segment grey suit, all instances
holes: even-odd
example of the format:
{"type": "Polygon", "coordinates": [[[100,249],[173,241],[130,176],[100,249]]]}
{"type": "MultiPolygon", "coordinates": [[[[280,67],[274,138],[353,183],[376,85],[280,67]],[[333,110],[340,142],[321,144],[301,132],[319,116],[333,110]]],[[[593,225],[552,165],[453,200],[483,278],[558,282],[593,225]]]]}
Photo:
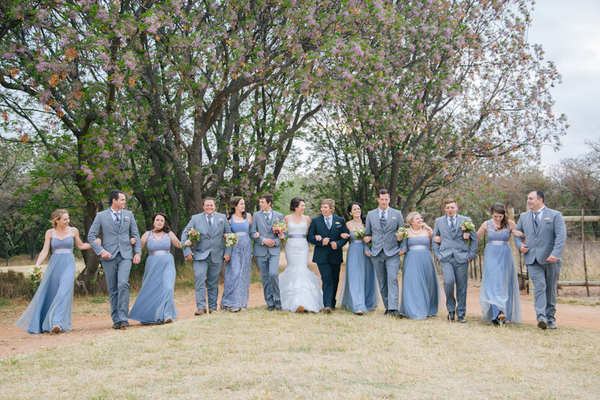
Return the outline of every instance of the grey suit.
{"type": "Polygon", "coordinates": [[[188,240],[188,232],[191,228],[195,228],[200,234],[200,241],[194,244],[193,251],[191,246],[184,248],[183,253],[185,257],[193,252],[195,280],[195,288],[197,309],[202,310],[206,310],[206,299],[208,295],[208,305],[210,310],[217,310],[218,288],[218,280],[224,261],[224,254],[231,255],[231,248],[225,246],[223,234],[231,233],[230,225],[225,215],[217,212],[213,213],[212,229],[207,219],[207,214],[204,212],[199,214],[193,215],[190,221],[184,229],[181,238],[182,243],[188,240]]]}
{"type": "MultiPolygon", "coordinates": [[[[562,254],[566,240],[566,226],[561,212],[545,207],[538,219],[537,230],[533,219],[534,213],[530,211],[521,214],[516,229],[524,233],[526,242],[529,250],[524,256],[525,263],[528,267],[528,272],[534,285],[534,306],[538,321],[555,322],[555,318],[557,294],[557,285],[560,273],[562,254]],[[551,263],[546,260],[551,255],[558,258],[557,263],[551,263]]],[[[524,244],[522,238],[514,236],[515,245],[519,248],[524,244]]]]}
{"type": "Polygon", "coordinates": [[[136,241],[134,247],[136,253],[141,253],[141,243],[137,225],[132,213],[127,210],[121,210],[121,219],[120,226],[115,223],[110,208],[97,214],[88,233],[88,240],[97,256],[104,250],[108,251],[113,256],[109,259],[100,259],[106,278],[111,308],[111,317],[114,323],[127,321],[129,312],[129,285],[128,281],[134,253],[129,239],[133,237],[136,241]],[[101,229],[103,234],[102,245],[98,245],[93,242],[98,236],[101,229]]]}
{"type": "Polygon", "coordinates": [[[283,222],[283,215],[273,210],[270,223],[267,223],[266,216],[264,211],[259,211],[254,214],[249,233],[251,237],[254,241],[253,254],[256,257],[261,275],[265,300],[269,307],[280,305],[279,276],[280,240],[272,229],[273,224],[277,221],[283,222]],[[276,242],[275,246],[269,247],[263,244],[264,239],[272,239],[276,242]],[[257,232],[261,235],[257,238],[254,237],[257,232]]]}
{"type": "Polygon", "coordinates": [[[454,231],[451,230],[446,215],[435,220],[433,236],[441,236],[442,240],[441,245],[434,241],[432,245],[435,257],[439,262],[443,273],[444,289],[446,297],[446,305],[448,312],[455,313],[460,318],[464,318],[466,311],[466,300],[468,284],[468,269],[469,261],[474,258],[477,250],[478,240],[475,230],[471,231],[469,235],[470,241],[463,240],[463,232],[460,226],[463,222],[471,220],[469,218],[456,213],[456,223],[454,231]],[[456,299],[454,295],[454,287],[456,283],[456,299]]]}
{"type": "Polygon", "coordinates": [[[383,227],[380,220],[382,211],[378,208],[370,211],[367,215],[365,228],[367,236],[372,236],[371,242],[372,248],[365,247],[365,252],[370,254],[371,258],[377,277],[384,306],[388,311],[397,311],[399,303],[399,295],[398,276],[400,265],[400,257],[401,243],[396,238],[395,233],[399,228],[404,226],[403,216],[401,212],[388,206],[385,225],[383,227]]]}

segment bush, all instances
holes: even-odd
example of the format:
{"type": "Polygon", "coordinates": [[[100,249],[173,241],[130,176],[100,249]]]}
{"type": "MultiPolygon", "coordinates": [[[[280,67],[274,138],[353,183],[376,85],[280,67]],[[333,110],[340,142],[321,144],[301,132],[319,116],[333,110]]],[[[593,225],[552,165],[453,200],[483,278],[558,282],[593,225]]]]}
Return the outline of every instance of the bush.
{"type": "Polygon", "coordinates": [[[9,269],[7,272],[0,272],[0,298],[5,298],[9,299],[16,298],[21,298],[29,300],[32,299],[38,286],[29,280],[28,280],[22,272],[17,272],[9,269]]]}

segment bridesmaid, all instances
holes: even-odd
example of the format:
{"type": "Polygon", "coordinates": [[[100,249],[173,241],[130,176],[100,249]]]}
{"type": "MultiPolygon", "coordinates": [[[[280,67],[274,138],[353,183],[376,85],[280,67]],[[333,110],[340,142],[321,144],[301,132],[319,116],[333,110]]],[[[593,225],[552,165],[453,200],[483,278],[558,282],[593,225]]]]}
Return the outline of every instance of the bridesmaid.
{"type": "Polygon", "coordinates": [[[159,324],[172,322],[179,314],[174,303],[174,288],[176,273],[174,259],[170,251],[171,245],[181,249],[181,243],[175,234],[169,230],[166,214],[158,212],[152,218],[154,230],[145,232],[141,239],[142,248],[147,247],[149,254],[145,264],[145,270],[142,282],[142,287],[129,314],[129,318],[146,324],[155,323],[159,324]]]}
{"type": "Polygon", "coordinates": [[[489,240],[485,248],[483,274],[480,295],[480,302],[482,309],[482,319],[497,325],[507,322],[521,322],[522,320],[517,272],[514,263],[512,251],[509,244],[511,232],[515,233],[516,224],[508,219],[504,205],[500,203],[496,203],[491,207],[492,219],[484,222],[477,232],[479,240],[487,233],[489,240]]]}
{"type": "Polygon", "coordinates": [[[410,212],[406,219],[409,234],[408,239],[403,246],[407,246],[407,250],[404,256],[402,271],[402,289],[401,304],[399,312],[411,319],[424,320],[428,317],[437,315],[440,298],[441,287],[430,248],[433,231],[423,220],[419,212],[410,212]]]}
{"type": "Polygon", "coordinates": [[[365,255],[364,249],[365,245],[362,240],[355,237],[356,233],[356,229],[364,227],[365,217],[362,212],[362,205],[356,202],[352,202],[348,207],[348,212],[353,218],[345,224],[351,234],[342,234],[342,237],[346,235],[345,239],[351,238],[347,253],[346,268],[342,285],[341,307],[349,309],[357,315],[361,315],[378,307],[379,297],[378,285],[373,265],[371,259],[365,255]]]}
{"type": "Polygon", "coordinates": [[[248,233],[250,225],[252,222],[252,215],[245,212],[245,202],[242,197],[236,196],[230,202],[229,221],[232,232],[237,234],[238,238],[238,243],[232,249],[232,254],[230,259],[226,264],[225,270],[223,296],[221,302],[221,308],[233,312],[244,311],[248,304],[251,279],[251,264],[252,250],[251,241],[248,233]]]}
{"type": "Polygon", "coordinates": [[[52,255],[42,280],[32,300],[23,315],[14,325],[33,334],[38,334],[44,332],[68,332],[72,330],[71,322],[74,284],[76,270],[73,252],[73,243],[81,250],[91,249],[91,244],[81,242],[77,228],[71,227],[68,212],[63,209],[58,209],[51,214],[53,229],[46,230],[45,242],[34,267],[40,267],[52,246],[52,255]]]}

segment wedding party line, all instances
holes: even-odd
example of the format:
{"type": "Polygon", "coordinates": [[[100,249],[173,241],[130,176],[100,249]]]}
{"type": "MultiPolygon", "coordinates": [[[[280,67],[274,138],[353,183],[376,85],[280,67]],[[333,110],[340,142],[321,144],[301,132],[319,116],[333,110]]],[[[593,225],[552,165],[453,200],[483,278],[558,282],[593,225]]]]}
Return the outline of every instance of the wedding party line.
{"type": "Polygon", "coordinates": [[[460,214],[456,199],[445,199],[445,214],[436,219],[433,228],[426,224],[419,212],[409,212],[405,222],[401,212],[391,207],[389,191],[380,189],[377,198],[378,207],[365,213],[360,203],[354,202],[348,205],[349,222],[335,214],[336,203],[331,199],[321,200],[320,215],[312,219],[304,214],[306,205],[301,197],[292,198],[287,216],[273,209],[274,195],[266,193],[259,196],[259,210],[252,215],[246,211],[244,198],[232,197],[227,215],[216,211],[216,200],[210,196],[203,199],[203,212],[192,216],[179,239],[169,228],[167,215],[159,212],[152,217],[153,229],[140,236],[134,214],[126,208],[125,192],[112,190],[108,196],[109,208],[98,213],[87,234],[88,244],[81,241],[78,229],[71,226],[68,211],[60,208],[51,214],[52,228],[45,233],[45,241],[35,266],[36,272],[51,250],[51,258],[34,297],[15,326],[33,334],[72,331],[71,321],[75,275],[74,245],[81,250],[92,249],[100,258],[108,289],[113,329],[127,329],[130,319],[146,324],[172,323],[179,315],[174,300],[176,271],[171,246],[182,249],[184,257],[194,264],[196,315],[201,316],[218,310],[219,278],[224,265],[224,281],[220,309],[235,312],[244,311],[248,305],[253,255],[261,275],[265,303],[269,311],[309,312],[330,314],[339,308],[347,309],[359,316],[375,310],[381,298],[387,316],[420,320],[437,315],[445,297],[447,321],[465,323],[469,263],[476,255],[479,240],[487,233],[480,297],[483,319],[497,326],[522,321],[518,278],[509,241],[511,237],[523,256],[529,276],[534,285],[534,306],[538,328],[556,329],[557,286],[566,238],[566,226],[561,212],[546,207],[543,191],[534,190],[527,195],[529,210],[521,214],[517,223],[509,219],[504,204],[496,203],[490,207],[491,218],[476,229],[470,217],[460,214]],[[140,264],[143,247],[148,251],[141,289],[131,309],[129,277],[132,264],[140,264]],[[310,243],[314,245],[312,261],[317,264],[321,279],[308,268],[310,243]],[[280,251],[283,243],[288,266],[279,273],[280,251]],[[341,266],[344,262],[343,248],[347,243],[345,270],[339,296],[341,266]],[[434,258],[439,262],[443,280],[440,284],[434,258]],[[401,289],[397,278],[401,270],[402,276],[401,289]]]}

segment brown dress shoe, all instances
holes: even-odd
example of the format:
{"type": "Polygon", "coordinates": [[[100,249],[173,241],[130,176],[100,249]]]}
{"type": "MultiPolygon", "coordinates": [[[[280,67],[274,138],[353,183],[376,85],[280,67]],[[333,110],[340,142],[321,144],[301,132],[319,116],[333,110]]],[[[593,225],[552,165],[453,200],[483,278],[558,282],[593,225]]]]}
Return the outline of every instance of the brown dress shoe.
{"type": "Polygon", "coordinates": [[[58,326],[54,326],[52,330],[53,333],[59,333],[61,330],[62,329],[58,326]]]}
{"type": "Polygon", "coordinates": [[[324,313],[329,314],[331,314],[332,310],[330,307],[326,307],[323,309],[324,313]]]}
{"type": "Polygon", "coordinates": [[[197,311],[195,313],[196,316],[200,316],[203,315],[207,313],[205,309],[197,309],[197,311]]]}
{"type": "Polygon", "coordinates": [[[299,313],[303,313],[304,311],[304,307],[300,306],[299,306],[296,312],[299,313]]]}

